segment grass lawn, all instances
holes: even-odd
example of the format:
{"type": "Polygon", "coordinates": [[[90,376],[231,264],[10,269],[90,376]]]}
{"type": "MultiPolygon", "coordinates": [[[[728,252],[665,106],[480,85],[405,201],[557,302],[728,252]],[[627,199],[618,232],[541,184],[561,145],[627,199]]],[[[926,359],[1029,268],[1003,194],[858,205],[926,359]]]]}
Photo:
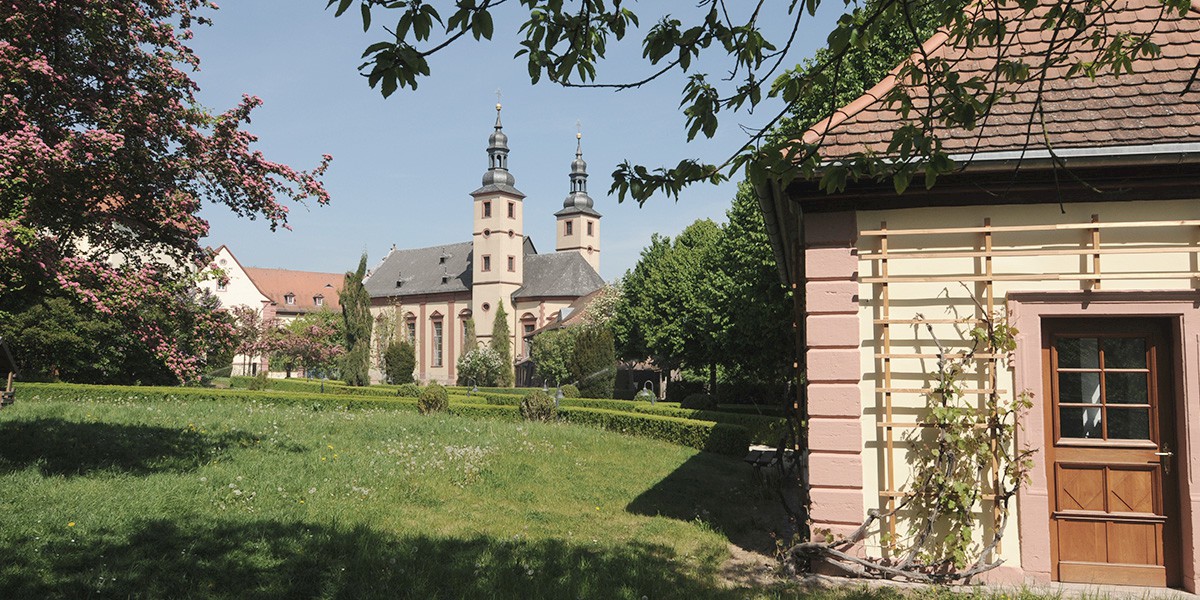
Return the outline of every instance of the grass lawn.
{"type": "Polygon", "coordinates": [[[386,411],[314,411],[309,408],[208,401],[141,403],[44,401],[19,397],[18,403],[0,413],[0,598],[106,597],[351,598],[586,598],[753,597],[757,592],[725,589],[718,575],[730,537],[747,546],[767,546],[773,502],[739,461],[659,442],[566,425],[516,424],[386,411]]]}
{"type": "MultiPolygon", "coordinates": [[[[342,411],[212,400],[72,402],[43,400],[18,392],[18,402],[0,413],[0,598],[586,598],[810,598],[796,587],[742,588],[723,580],[720,570],[729,557],[729,542],[768,553],[772,543],[767,533],[779,519],[775,502],[741,461],[660,442],[568,425],[518,424],[377,410],[342,411]]],[[[817,594],[821,598],[894,598],[890,591],[844,590],[817,594]]]]}

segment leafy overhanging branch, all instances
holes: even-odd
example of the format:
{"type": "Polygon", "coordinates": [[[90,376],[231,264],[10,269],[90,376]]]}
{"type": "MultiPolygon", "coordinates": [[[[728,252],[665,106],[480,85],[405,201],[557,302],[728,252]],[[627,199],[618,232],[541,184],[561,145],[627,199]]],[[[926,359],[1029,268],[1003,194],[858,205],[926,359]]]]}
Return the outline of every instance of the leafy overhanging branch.
{"type": "MultiPolygon", "coordinates": [[[[960,168],[943,148],[942,140],[953,130],[981,131],[992,109],[1024,84],[1043,81],[1065,64],[1067,77],[1093,77],[1130,73],[1136,60],[1160,54],[1151,34],[1138,34],[1100,18],[1118,9],[1110,0],[977,0],[965,11],[960,0],[880,0],[864,4],[843,15],[827,38],[828,50],[821,61],[776,76],[781,65],[796,61],[794,43],[804,17],[815,15],[821,0],[736,4],[721,0],[700,0],[696,15],[686,19],[669,14],[660,17],[641,37],[642,56],[650,73],[615,82],[598,81],[598,66],[606,59],[610,44],[622,42],[640,23],[640,16],[620,0],[520,0],[505,7],[520,12],[519,41],[532,83],[545,79],[565,87],[594,87],[624,90],[642,87],[676,72],[684,76],[680,105],[686,117],[686,139],[716,135],[722,113],[751,115],[764,100],[779,100],[782,104],[748,132],[745,142],[720,163],[687,158],[670,167],[650,167],[623,162],[615,169],[610,193],[642,203],[657,193],[677,198],[685,186],[699,182],[718,183],[743,170],[756,184],[770,178],[819,177],[822,189],[839,192],[850,180],[892,180],[899,193],[919,174],[930,188],[940,176],[960,168]],[[898,23],[912,36],[917,53],[896,70],[897,84],[884,101],[911,121],[893,131],[886,153],[860,152],[832,160],[822,154],[820,144],[777,135],[775,128],[814,90],[831,84],[850,51],[863,49],[898,23]],[[911,17],[918,10],[931,15],[952,48],[996,47],[996,61],[990,72],[962,76],[954,68],[959,58],[938,57],[924,51],[922,25],[911,17]],[[1017,32],[1008,25],[1033,18],[1036,25],[1062,41],[1029,58],[1007,55],[1017,32]],[[765,33],[763,23],[789,23],[777,44],[765,33]],[[1094,51],[1085,55],[1069,51],[1080,42],[1094,51]]],[[[328,0],[339,16],[358,3],[365,31],[370,30],[376,10],[399,12],[395,26],[384,28],[392,38],[369,45],[360,71],[387,97],[400,88],[416,88],[419,78],[430,75],[428,57],[471,34],[478,42],[495,36],[494,14],[507,0],[328,0]]],[[[1160,19],[1181,18],[1190,10],[1191,0],[1163,0],[1160,19]]],[[[1037,85],[1035,105],[1040,105],[1045,85],[1037,85]]]]}

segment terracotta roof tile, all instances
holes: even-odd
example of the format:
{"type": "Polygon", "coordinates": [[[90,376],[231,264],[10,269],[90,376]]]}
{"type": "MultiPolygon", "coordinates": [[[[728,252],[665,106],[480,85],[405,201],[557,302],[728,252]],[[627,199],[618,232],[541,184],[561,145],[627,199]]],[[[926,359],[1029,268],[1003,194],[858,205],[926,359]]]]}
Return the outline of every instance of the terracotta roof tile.
{"type": "Polygon", "coordinates": [[[282,313],[295,312],[299,313],[312,312],[324,309],[340,311],[338,293],[343,286],[344,274],[245,267],[246,273],[262,292],[275,303],[277,312],[282,313]],[[285,297],[290,294],[294,296],[294,304],[288,304],[285,297]],[[323,306],[317,306],[315,302],[316,297],[322,298],[323,306]]]}
{"type": "MultiPolygon", "coordinates": [[[[1105,22],[1121,31],[1143,34],[1153,31],[1152,40],[1162,48],[1160,57],[1138,59],[1134,64],[1135,72],[1118,77],[1107,75],[1092,79],[1082,76],[1066,79],[1068,64],[1051,69],[1042,95],[1049,141],[1055,147],[1100,147],[1189,140],[1200,141],[1200,82],[1184,93],[1194,69],[1200,61],[1200,0],[1192,2],[1197,7],[1183,18],[1170,14],[1155,26],[1162,4],[1156,0],[1118,0],[1105,22]]],[[[805,141],[815,141],[825,132],[823,156],[834,159],[865,150],[884,152],[895,126],[904,119],[880,100],[897,82],[891,75],[864,95],[805,133],[805,141]]],[[[1031,81],[1016,89],[1012,96],[996,106],[975,131],[939,130],[945,149],[953,154],[1013,150],[1025,148],[1037,82],[1031,81]]],[[[930,55],[947,58],[962,57],[955,69],[964,77],[988,74],[995,60],[995,48],[985,46],[969,50],[945,45],[946,34],[940,31],[923,46],[930,55]]],[[[1033,65],[1037,54],[1045,50],[1051,33],[1038,29],[1047,5],[1018,20],[1016,10],[1010,30],[1016,33],[1010,57],[1024,57],[1033,65]]],[[[1039,127],[1033,127],[1030,147],[1044,147],[1039,127]]],[[[1081,40],[1072,51],[1095,53],[1081,40]]]]}

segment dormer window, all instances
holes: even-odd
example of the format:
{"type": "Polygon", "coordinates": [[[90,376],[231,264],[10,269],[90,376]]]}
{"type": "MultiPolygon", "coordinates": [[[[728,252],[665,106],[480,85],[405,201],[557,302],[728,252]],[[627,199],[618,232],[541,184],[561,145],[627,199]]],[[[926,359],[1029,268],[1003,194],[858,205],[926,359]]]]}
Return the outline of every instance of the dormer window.
{"type": "Polygon", "coordinates": [[[448,283],[450,278],[448,275],[443,275],[441,278],[441,283],[444,285],[448,283]]]}
{"type": "Polygon", "coordinates": [[[322,295],[318,295],[313,297],[313,301],[314,305],[319,307],[324,305],[324,299],[322,295]]]}
{"type": "Polygon", "coordinates": [[[295,305],[295,294],[289,293],[284,296],[284,300],[286,305],[295,305]]]}

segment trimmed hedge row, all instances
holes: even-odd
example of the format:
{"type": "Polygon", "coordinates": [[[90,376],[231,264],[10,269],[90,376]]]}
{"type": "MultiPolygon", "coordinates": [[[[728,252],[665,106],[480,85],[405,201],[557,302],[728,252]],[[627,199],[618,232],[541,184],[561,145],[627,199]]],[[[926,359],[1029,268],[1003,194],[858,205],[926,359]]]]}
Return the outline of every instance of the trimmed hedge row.
{"type": "MultiPolygon", "coordinates": [[[[573,407],[646,414],[744,426],[754,443],[773,445],[777,444],[786,427],[786,421],[776,417],[735,413],[711,410],[695,410],[679,408],[677,403],[657,403],[652,405],[648,402],[638,401],[573,398],[563,398],[560,402],[560,407],[573,407]]],[[[510,395],[488,394],[485,398],[486,404],[498,406],[518,406],[522,398],[510,395]]]]}
{"type": "Polygon", "coordinates": [[[706,451],[733,456],[745,455],[750,442],[750,435],[746,428],[738,425],[702,421],[673,417],[633,413],[591,408],[561,406],[559,411],[560,419],[573,424],[584,424],[622,433],[661,440],[706,451]]]}
{"type": "Polygon", "coordinates": [[[314,409],[361,409],[365,408],[415,410],[416,402],[415,398],[383,397],[359,397],[344,395],[281,391],[221,390],[210,388],[93,385],[59,383],[19,383],[18,388],[18,398],[26,399],[29,393],[35,399],[73,401],[84,400],[154,402],[179,400],[196,401],[250,401],[278,405],[311,404],[314,409]]]}
{"type": "MultiPolygon", "coordinates": [[[[275,391],[223,390],[208,388],[132,386],[112,386],[54,383],[18,383],[18,398],[22,401],[33,399],[65,401],[95,400],[114,402],[125,401],[142,402],[187,401],[254,402],[263,404],[311,406],[313,410],[364,409],[398,410],[417,412],[417,399],[394,397],[368,397],[347,395],[275,391]]],[[[751,438],[750,430],[742,425],[644,413],[611,410],[581,406],[571,406],[564,403],[559,412],[561,420],[574,424],[594,426],[621,433],[657,439],[706,451],[738,456],[745,453],[751,438]]],[[[484,418],[515,422],[522,421],[517,405],[473,404],[468,402],[477,398],[452,394],[448,413],[471,418],[484,418]]]]}

